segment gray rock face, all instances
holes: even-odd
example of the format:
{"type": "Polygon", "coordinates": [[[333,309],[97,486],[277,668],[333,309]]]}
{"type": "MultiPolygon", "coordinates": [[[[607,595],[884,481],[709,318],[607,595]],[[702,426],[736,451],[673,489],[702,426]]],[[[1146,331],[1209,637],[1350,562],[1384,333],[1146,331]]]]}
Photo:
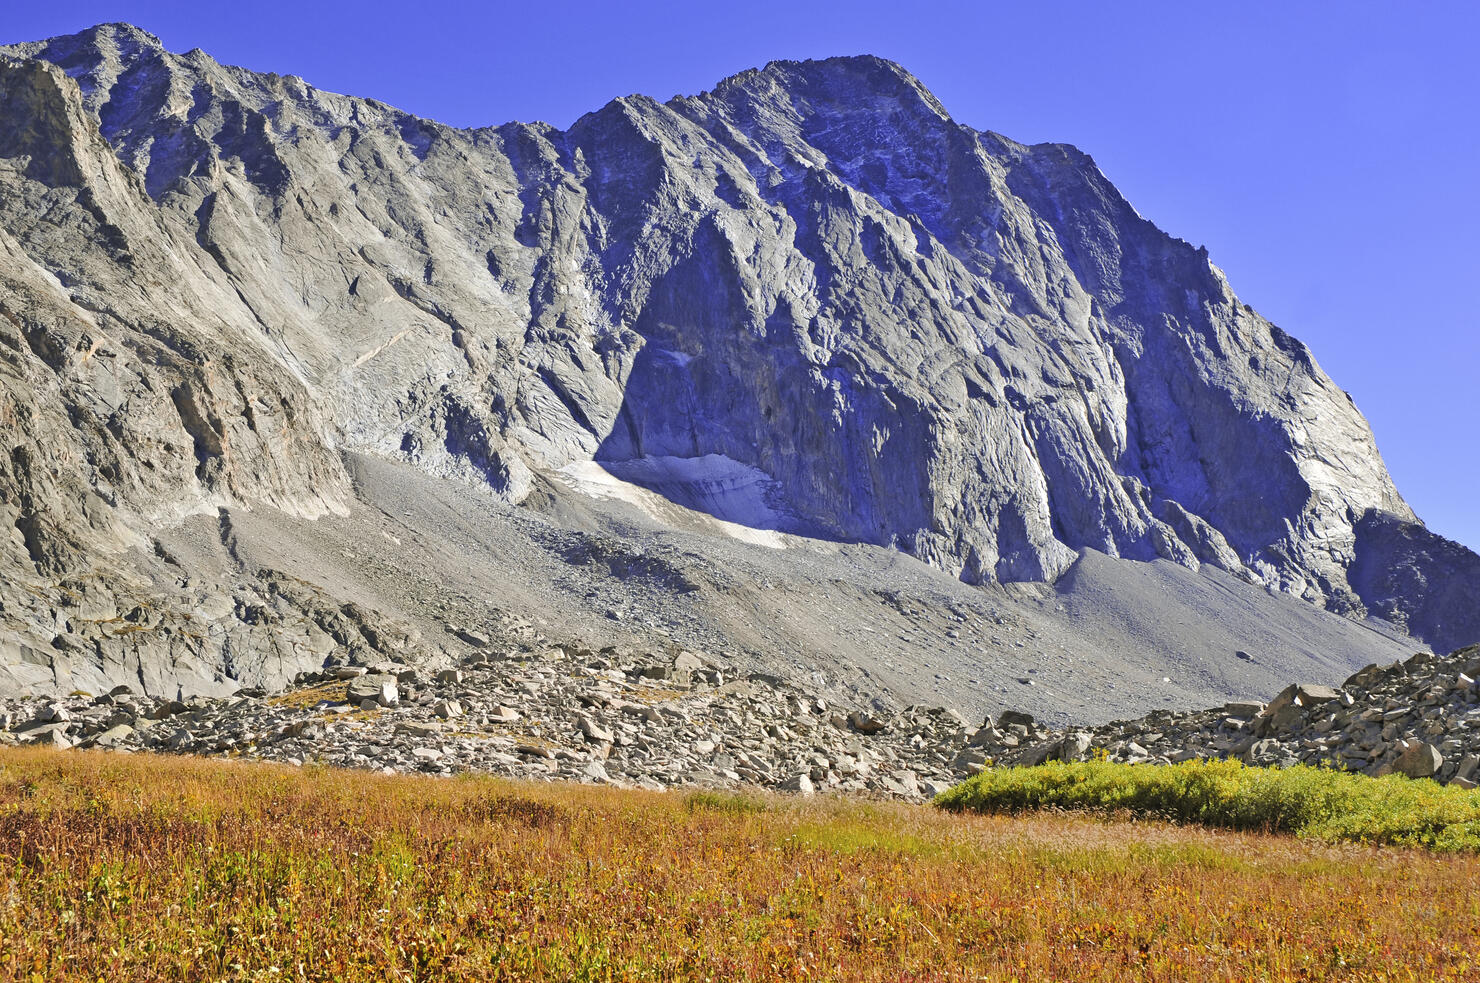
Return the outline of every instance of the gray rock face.
{"type": "Polygon", "coordinates": [[[1475,642],[1480,636],[1480,603],[1476,603],[1474,584],[1480,583],[1480,556],[1462,546],[1430,532],[1420,524],[1374,511],[1358,522],[1355,561],[1349,572],[1349,580],[1375,614],[1430,642],[1439,651],[1475,642]]]}
{"type": "MultiPolygon", "coordinates": [[[[219,65],[199,50],[178,56],[133,27],[110,24],[71,36],[0,49],[0,371],[8,446],[0,465],[4,568],[53,581],[91,570],[184,515],[260,503],[306,517],[343,512],[354,495],[340,450],[398,459],[520,503],[551,473],[591,460],[682,503],[743,523],[895,547],[971,582],[1053,580],[1087,547],[1120,557],[1212,566],[1346,613],[1415,610],[1414,631],[1453,632],[1452,609],[1476,610],[1473,588],[1383,581],[1392,544],[1356,531],[1369,513],[1416,521],[1388,478],[1365,420],[1298,342],[1239,302],[1205,251],[1167,236],[1136,214],[1085,155],[1066,145],[1027,146],[961,125],[900,67],[872,57],[767,65],[690,99],[620,98],[563,131],[535,123],[461,131],[288,78],[219,65]]],[[[249,623],[235,618],[214,640],[180,632],[141,655],[113,637],[81,648],[167,679],[262,658],[249,623]]],[[[294,609],[258,677],[281,679],[323,660],[321,620],[294,609]]],[[[107,598],[150,592],[121,570],[87,588],[107,598]]]]}

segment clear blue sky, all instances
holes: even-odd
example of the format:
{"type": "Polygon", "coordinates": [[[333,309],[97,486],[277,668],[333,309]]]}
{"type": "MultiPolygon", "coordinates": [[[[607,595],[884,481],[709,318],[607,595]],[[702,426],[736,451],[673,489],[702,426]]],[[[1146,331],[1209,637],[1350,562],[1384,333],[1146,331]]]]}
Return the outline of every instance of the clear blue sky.
{"type": "Polygon", "coordinates": [[[703,90],[724,76],[771,60],[868,52],[898,60],[930,87],[959,121],[1028,142],[1065,140],[1089,152],[1140,211],[1168,232],[1207,247],[1244,300],[1303,341],[1370,419],[1399,488],[1432,530],[1480,549],[1480,314],[1480,5],[1462,2],[1154,2],[882,3],[876,2],[602,3],[263,2],[13,2],[0,23],[5,41],[32,40],[111,20],[128,20],[158,35],[175,51],[199,46],[224,62],[304,77],[321,88],[373,97],[457,126],[541,119],[562,127],[615,96],[639,92],[660,98],[703,90]]]}

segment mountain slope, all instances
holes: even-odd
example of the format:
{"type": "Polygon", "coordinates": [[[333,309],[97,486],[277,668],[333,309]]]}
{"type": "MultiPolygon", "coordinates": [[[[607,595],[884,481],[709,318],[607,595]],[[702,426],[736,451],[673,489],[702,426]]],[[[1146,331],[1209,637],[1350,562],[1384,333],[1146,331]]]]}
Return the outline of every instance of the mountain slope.
{"type": "MultiPolygon", "coordinates": [[[[342,452],[388,457],[518,503],[585,461],[729,518],[820,538],[897,548],[969,583],[1055,580],[1086,548],[1127,559],[1207,566],[1355,617],[1392,599],[1365,570],[1385,570],[1387,540],[1360,537],[1379,515],[1426,536],[1391,483],[1364,419],[1298,342],[1239,302],[1208,256],[1141,219],[1082,153],[1062,145],[1026,146],[960,125],[901,67],[870,57],[769,65],[664,105],[638,95],[617,100],[563,131],[535,124],[460,131],[301,81],[219,65],[199,50],[177,56],[134,27],[109,24],[72,36],[0,49],[0,238],[6,395],[16,435],[0,488],[15,533],[4,561],[26,574],[64,579],[134,547],[184,515],[264,504],[305,517],[347,512],[354,496],[342,452]],[[766,507],[727,514],[737,495],[715,489],[736,473],[754,477],[766,507]]],[[[1459,644],[1455,619],[1429,614],[1408,625],[1437,645],[1459,644]]],[[[1404,605],[1427,611],[1433,585],[1414,581],[1404,605]]],[[[1469,585],[1447,588],[1440,607],[1474,604],[1469,585]]]]}

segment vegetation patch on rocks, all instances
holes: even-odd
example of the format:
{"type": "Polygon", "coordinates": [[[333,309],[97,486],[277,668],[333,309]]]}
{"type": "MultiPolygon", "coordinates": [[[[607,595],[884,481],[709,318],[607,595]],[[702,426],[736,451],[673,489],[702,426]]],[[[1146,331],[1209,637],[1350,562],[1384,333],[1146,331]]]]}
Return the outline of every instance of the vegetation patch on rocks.
{"type": "Polygon", "coordinates": [[[1480,851],[1480,792],[1392,775],[1376,778],[1325,768],[1297,765],[1287,768],[1250,767],[1236,761],[1191,761],[1165,765],[1137,765],[1105,761],[1055,762],[1037,766],[988,769],[936,798],[936,804],[947,809],[1015,813],[1038,809],[1063,809],[1163,819],[1228,829],[1291,833],[1328,842],[1414,846],[1443,851],[1480,851]]]}

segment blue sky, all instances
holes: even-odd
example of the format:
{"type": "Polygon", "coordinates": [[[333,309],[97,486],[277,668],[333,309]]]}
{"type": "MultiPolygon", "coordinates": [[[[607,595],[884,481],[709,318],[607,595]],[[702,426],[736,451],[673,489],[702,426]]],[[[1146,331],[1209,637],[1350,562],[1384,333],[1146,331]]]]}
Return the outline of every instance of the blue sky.
{"type": "Polygon", "coordinates": [[[1399,488],[1432,530],[1480,549],[1480,414],[1475,375],[1480,365],[1480,77],[1480,6],[1472,3],[1238,2],[804,3],[503,3],[263,2],[259,3],[79,2],[13,4],[0,23],[3,41],[32,40],[115,19],[136,23],[181,52],[199,46],[224,62],[302,76],[319,87],[376,98],[448,123],[470,125],[541,119],[562,127],[617,95],[639,92],[660,98],[707,89],[724,76],[771,60],[869,52],[900,61],[936,93],[957,120],[1026,142],[1069,141],[1090,153],[1142,214],[1173,234],[1206,247],[1244,300],[1311,346],[1319,362],[1368,415],[1399,488]]]}

